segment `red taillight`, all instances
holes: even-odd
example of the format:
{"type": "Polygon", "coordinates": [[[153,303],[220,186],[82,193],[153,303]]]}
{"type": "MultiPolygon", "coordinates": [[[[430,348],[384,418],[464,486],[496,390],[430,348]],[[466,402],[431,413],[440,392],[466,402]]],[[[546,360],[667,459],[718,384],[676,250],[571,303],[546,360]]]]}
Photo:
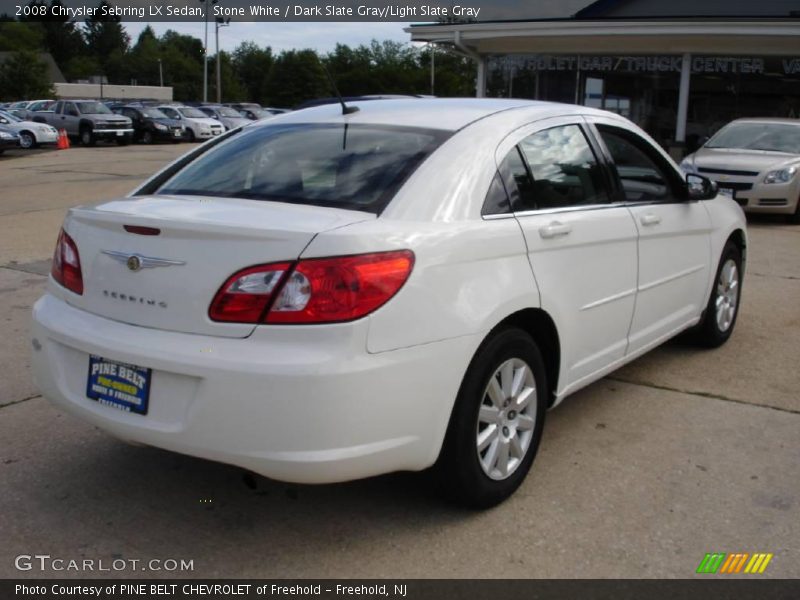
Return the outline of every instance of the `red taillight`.
{"type": "Polygon", "coordinates": [[[343,322],[358,319],[376,310],[394,296],[408,279],[415,261],[412,251],[403,250],[341,257],[302,260],[295,264],[283,263],[251,267],[235,274],[227,280],[212,302],[209,314],[212,320],[247,323],[302,324],[343,322]]]}
{"type": "Polygon", "coordinates": [[[62,229],[59,234],[52,263],[51,273],[55,281],[76,294],[82,295],[83,291],[83,287],[82,274],[79,253],[76,244],[68,234],[62,229]]]}
{"type": "Polygon", "coordinates": [[[277,288],[291,267],[291,262],[250,267],[236,273],[227,280],[217,293],[209,309],[209,316],[213,321],[248,323],[257,323],[261,322],[277,288]]]}

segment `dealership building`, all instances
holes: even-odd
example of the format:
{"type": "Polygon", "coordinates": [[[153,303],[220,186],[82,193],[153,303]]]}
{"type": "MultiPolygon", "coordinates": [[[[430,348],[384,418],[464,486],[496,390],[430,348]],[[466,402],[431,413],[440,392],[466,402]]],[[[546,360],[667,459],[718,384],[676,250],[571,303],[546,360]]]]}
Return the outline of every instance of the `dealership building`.
{"type": "Polygon", "coordinates": [[[635,121],[675,154],[695,147],[699,141],[737,117],[762,116],[800,118],[800,0],[601,0],[591,3],[565,0],[557,6],[577,9],[571,14],[548,13],[546,18],[460,23],[415,25],[408,28],[412,41],[445,45],[474,59],[477,66],[476,96],[528,98],[581,104],[617,112],[635,121]]]}

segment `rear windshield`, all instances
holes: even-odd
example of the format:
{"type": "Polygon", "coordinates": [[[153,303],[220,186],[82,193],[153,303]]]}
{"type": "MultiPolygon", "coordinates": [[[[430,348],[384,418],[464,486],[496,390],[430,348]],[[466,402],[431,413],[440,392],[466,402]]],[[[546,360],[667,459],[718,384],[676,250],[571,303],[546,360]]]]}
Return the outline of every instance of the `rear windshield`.
{"type": "Polygon", "coordinates": [[[433,130],[377,125],[309,124],[287,124],[247,128],[229,141],[210,150],[178,173],[158,190],[158,194],[216,196],[336,207],[377,213],[381,211],[416,167],[445,140],[449,133],[433,130]]]}
{"type": "Polygon", "coordinates": [[[707,142],[705,147],[712,148],[746,149],[783,152],[793,154],[800,154],[800,125],[784,123],[743,122],[730,124],[722,129],[707,142]]]}

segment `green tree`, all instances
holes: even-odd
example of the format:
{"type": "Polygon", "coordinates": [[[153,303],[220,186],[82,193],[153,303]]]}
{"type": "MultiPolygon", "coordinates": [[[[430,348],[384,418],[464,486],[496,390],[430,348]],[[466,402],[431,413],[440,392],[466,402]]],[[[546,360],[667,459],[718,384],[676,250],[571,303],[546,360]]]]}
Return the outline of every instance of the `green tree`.
{"type": "Polygon", "coordinates": [[[155,34],[154,30],[148,25],[140,34],[135,45],[131,48],[126,57],[126,64],[127,70],[136,80],[139,85],[159,85],[160,80],[159,69],[159,61],[161,57],[161,43],[155,34]]]}
{"type": "Polygon", "coordinates": [[[7,21],[0,21],[0,51],[14,51],[27,50],[40,51],[43,49],[44,39],[43,31],[34,24],[29,22],[7,21]]]}
{"type": "Polygon", "coordinates": [[[267,100],[270,105],[280,107],[291,107],[308,100],[333,94],[318,56],[313,49],[283,51],[276,59],[270,72],[267,85],[268,96],[267,100]]]}
{"type": "Polygon", "coordinates": [[[0,100],[15,100],[51,97],[55,94],[48,77],[47,66],[38,56],[36,52],[29,50],[24,50],[15,53],[0,65],[0,100]]]}
{"type": "Polygon", "coordinates": [[[164,84],[173,87],[173,97],[179,101],[190,101],[202,98],[203,56],[203,46],[200,40],[192,36],[177,33],[173,30],[168,30],[159,40],[161,48],[164,79],[164,84]]]}
{"type": "MultiPolygon", "coordinates": [[[[220,66],[222,97],[222,102],[232,102],[248,100],[252,99],[247,90],[241,83],[234,68],[232,58],[230,54],[220,50],[220,66]]],[[[209,99],[216,100],[217,96],[216,85],[216,56],[209,58],[209,99]]]]}
{"type": "Polygon", "coordinates": [[[72,73],[69,68],[69,62],[76,58],[87,54],[86,43],[80,31],[74,23],[70,21],[68,15],[61,15],[59,11],[53,12],[53,8],[62,7],[63,3],[59,0],[52,0],[48,3],[44,0],[34,0],[30,5],[46,6],[50,9],[46,15],[34,15],[25,19],[26,23],[36,28],[41,32],[43,49],[52,55],[68,80],[81,76],[72,73]]]}
{"type": "Polygon", "coordinates": [[[236,76],[244,89],[245,95],[248,100],[263,103],[268,99],[268,78],[274,62],[274,58],[270,47],[261,48],[253,42],[243,42],[234,50],[232,58],[232,66],[236,76]]]}
{"type": "Polygon", "coordinates": [[[128,75],[124,60],[125,55],[128,50],[130,39],[120,22],[120,16],[102,15],[102,8],[110,5],[104,0],[100,4],[96,13],[85,21],[84,37],[90,54],[96,58],[103,68],[103,74],[108,77],[110,82],[116,82],[125,83],[128,75]],[[118,71],[124,68],[123,72],[118,71]]]}

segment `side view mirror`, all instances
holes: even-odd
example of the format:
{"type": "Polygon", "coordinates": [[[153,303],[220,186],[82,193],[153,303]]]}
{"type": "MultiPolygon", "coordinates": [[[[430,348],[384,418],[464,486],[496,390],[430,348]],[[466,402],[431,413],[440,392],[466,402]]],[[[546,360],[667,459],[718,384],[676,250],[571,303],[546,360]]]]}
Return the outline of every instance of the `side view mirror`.
{"type": "Polygon", "coordinates": [[[687,198],[690,200],[703,200],[712,199],[716,197],[718,193],[718,187],[717,183],[704,176],[697,174],[686,174],[687,192],[687,198]]]}

